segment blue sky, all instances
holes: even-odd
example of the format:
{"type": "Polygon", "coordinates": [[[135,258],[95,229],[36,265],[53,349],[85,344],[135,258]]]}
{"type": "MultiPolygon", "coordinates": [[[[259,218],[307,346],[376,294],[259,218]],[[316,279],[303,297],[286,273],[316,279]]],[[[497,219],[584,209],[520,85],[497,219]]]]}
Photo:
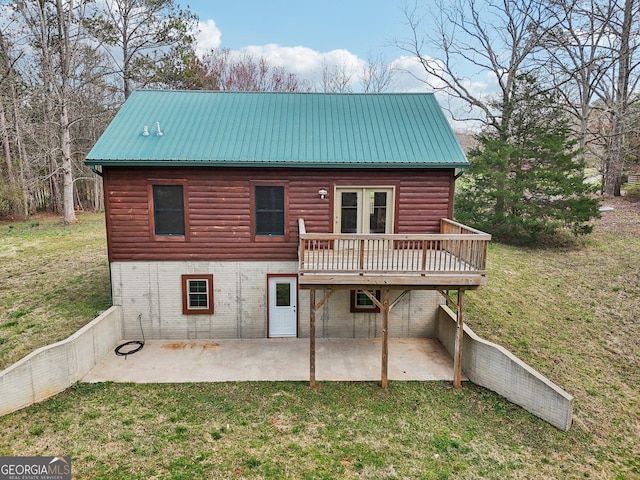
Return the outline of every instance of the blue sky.
{"type": "Polygon", "coordinates": [[[284,0],[256,1],[248,0],[232,1],[191,0],[186,3],[199,17],[201,22],[212,19],[221,33],[221,46],[236,50],[249,46],[276,44],[283,47],[295,47],[302,46],[321,53],[342,49],[346,50],[362,58],[367,58],[370,53],[382,53],[388,58],[400,54],[392,46],[394,38],[405,35],[403,7],[405,1],[393,0],[284,0]]]}

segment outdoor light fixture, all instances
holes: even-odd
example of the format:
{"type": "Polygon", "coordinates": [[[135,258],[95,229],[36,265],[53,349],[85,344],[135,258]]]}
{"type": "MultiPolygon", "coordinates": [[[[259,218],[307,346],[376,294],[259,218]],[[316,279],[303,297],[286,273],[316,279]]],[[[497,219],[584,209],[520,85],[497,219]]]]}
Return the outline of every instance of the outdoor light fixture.
{"type": "Polygon", "coordinates": [[[149,136],[149,132],[147,124],[146,126],[145,124],[142,135],[146,137],[147,136],[149,136]]]}
{"type": "Polygon", "coordinates": [[[158,122],[156,122],[157,130],[157,134],[155,135],[160,136],[164,135],[163,134],[160,128],[160,123],[158,122]]]}
{"type": "Polygon", "coordinates": [[[324,199],[327,194],[328,193],[326,189],[323,188],[319,190],[318,193],[320,195],[321,199],[324,199]]]}

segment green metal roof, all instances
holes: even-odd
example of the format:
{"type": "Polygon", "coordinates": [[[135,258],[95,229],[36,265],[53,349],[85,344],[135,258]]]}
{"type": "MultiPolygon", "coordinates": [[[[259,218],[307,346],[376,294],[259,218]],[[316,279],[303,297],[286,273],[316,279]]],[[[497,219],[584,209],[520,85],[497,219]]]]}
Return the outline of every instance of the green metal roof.
{"type": "Polygon", "coordinates": [[[464,168],[469,164],[433,94],[350,94],[172,91],[139,90],[132,93],[85,159],[88,165],[156,166],[160,165],[219,166],[377,167],[429,167],[464,168]],[[162,135],[158,135],[158,124],[162,135]]]}

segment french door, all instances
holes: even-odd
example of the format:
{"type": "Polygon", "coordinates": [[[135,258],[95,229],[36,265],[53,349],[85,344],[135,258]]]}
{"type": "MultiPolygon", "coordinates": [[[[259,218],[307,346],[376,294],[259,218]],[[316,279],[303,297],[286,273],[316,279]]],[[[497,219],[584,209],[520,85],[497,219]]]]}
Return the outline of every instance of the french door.
{"type": "Polygon", "coordinates": [[[334,233],[355,234],[388,234],[393,233],[394,193],[394,187],[336,187],[334,211],[334,233]]]}

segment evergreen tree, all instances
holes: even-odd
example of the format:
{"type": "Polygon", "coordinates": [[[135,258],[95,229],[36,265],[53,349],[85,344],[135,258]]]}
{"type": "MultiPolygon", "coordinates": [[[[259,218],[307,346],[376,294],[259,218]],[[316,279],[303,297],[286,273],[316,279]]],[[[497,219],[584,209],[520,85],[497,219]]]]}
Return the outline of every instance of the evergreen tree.
{"type": "Polygon", "coordinates": [[[516,243],[531,243],[543,236],[556,234],[562,227],[568,227],[576,235],[591,233],[590,220],[598,216],[598,201],[593,195],[593,188],[584,182],[584,164],[578,155],[576,144],[559,102],[553,93],[541,91],[534,77],[523,74],[518,76],[508,101],[496,103],[495,108],[502,113],[500,127],[490,127],[477,137],[478,147],[470,152],[470,166],[465,175],[456,199],[456,218],[460,221],[491,233],[498,239],[516,243]]]}

